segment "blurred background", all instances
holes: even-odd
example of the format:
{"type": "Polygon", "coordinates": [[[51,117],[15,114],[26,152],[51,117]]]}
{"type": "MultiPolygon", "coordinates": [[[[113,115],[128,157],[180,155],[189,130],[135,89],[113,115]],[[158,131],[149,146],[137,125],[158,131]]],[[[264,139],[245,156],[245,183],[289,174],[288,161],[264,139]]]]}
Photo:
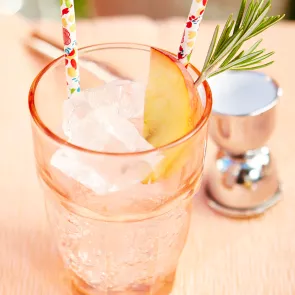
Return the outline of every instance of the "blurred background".
{"type": "MultiPolygon", "coordinates": [[[[79,18],[102,16],[137,14],[145,15],[150,18],[157,19],[165,18],[175,16],[186,16],[189,10],[191,0],[107,0],[75,0],[76,12],[79,18]]],[[[55,18],[59,16],[59,4],[60,0],[0,0],[1,1],[9,2],[11,6],[15,5],[15,9],[20,10],[23,15],[30,18],[55,18]]],[[[206,13],[205,19],[224,19],[228,16],[229,12],[236,11],[240,3],[240,0],[209,0],[210,4],[206,13]]],[[[273,0],[273,14],[287,13],[287,19],[295,19],[295,0],[273,0]]]]}

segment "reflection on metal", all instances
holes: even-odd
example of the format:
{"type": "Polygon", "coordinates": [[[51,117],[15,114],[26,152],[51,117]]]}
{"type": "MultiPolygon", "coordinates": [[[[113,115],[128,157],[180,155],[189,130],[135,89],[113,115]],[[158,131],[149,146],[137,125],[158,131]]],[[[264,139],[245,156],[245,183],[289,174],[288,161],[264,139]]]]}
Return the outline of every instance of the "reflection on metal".
{"type": "Polygon", "coordinates": [[[275,127],[275,116],[278,99],[281,95],[281,91],[276,82],[263,74],[251,72],[240,72],[238,73],[230,73],[226,75],[227,83],[224,77],[217,78],[211,85],[214,99],[219,100],[215,105],[210,124],[210,135],[217,145],[219,149],[206,186],[208,201],[210,207],[222,214],[233,217],[251,217],[262,213],[277,203],[280,199],[280,186],[274,161],[269,148],[266,145],[275,127]],[[239,102],[240,97],[245,97],[251,93],[252,97],[246,100],[246,106],[244,98],[239,102]],[[247,106],[247,101],[254,104],[247,106]],[[230,87],[220,85],[221,82],[230,87]],[[237,81],[243,81],[237,86],[237,81]],[[246,112],[248,108],[252,112],[246,112]]]}

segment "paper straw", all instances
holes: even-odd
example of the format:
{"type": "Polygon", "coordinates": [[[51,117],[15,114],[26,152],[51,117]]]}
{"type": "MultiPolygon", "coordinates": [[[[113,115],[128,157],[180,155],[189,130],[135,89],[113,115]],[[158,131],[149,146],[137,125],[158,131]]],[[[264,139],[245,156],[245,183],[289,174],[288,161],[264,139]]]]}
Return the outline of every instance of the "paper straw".
{"type": "Polygon", "coordinates": [[[69,97],[76,92],[80,92],[80,80],[78,62],[78,52],[76,36],[76,24],[75,15],[74,0],[60,0],[61,14],[63,34],[64,45],[65,59],[66,77],[68,92],[68,97],[69,97]]]}
{"type": "Polygon", "coordinates": [[[186,25],[181,42],[179,49],[178,55],[178,59],[185,65],[187,65],[190,61],[191,55],[197,38],[197,34],[206,6],[208,0],[193,0],[188,18],[187,19],[186,25]]]}

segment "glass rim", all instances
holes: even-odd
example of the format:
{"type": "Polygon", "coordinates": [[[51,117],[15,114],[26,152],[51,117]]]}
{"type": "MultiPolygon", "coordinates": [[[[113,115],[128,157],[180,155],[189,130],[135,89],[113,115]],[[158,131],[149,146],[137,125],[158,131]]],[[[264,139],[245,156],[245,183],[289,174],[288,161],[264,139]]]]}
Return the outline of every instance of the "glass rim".
{"type": "MultiPolygon", "coordinates": [[[[173,141],[159,147],[153,148],[148,150],[132,152],[109,152],[92,150],[70,143],[51,130],[43,121],[39,115],[35,103],[35,94],[39,84],[45,74],[63,59],[65,55],[62,55],[49,63],[40,71],[33,81],[29,90],[28,101],[30,114],[37,127],[48,137],[60,145],[70,148],[77,151],[95,155],[112,156],[137,156],[146,155],[155,152],[163,151],[177,146],[185,142],[198,133],[206,123],[208,120],[212,110],[212,93],[208,82],[205,81],[201,84],[204,88],[206,96],[206,104],[201,117],[198,121],[196,125],[192,130],[181,137],[173,141]]],[[[89,52],[97,50],[110,49],[118,49],[123,48],[128,49],[132,49],[132,46],[141,46],[147,49],[154,47],[149,45],[137,43],[119,42],[115,42],[113,43],[100,43],[82,47],[78,49],[78,52],[89,52]]],[[[191,64],[187,65],[198,75],[200,75],[200,71],[191,64]]],[[[166,50],[165,51],[175,56],[176,55],[166,50]]],[[[135,47],[134,50],[139,49],[135,47]]]]}

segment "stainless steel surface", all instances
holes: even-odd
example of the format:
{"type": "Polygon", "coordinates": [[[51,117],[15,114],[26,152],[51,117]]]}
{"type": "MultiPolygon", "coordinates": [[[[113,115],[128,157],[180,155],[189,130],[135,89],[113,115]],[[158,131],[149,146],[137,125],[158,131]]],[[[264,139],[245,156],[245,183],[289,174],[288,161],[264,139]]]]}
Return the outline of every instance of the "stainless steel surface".
{"type": "Polygon", "coordinates": [[[240,117],[226,116],[222,116],[213,113],[210,123],[210,134],[213,139],[218,145],[221,148],[234,155],[239,155],[244,153],[248,150],[256,149],[264,145],[269,139],[275,127],[275,115],[274,117],[276,107],[275,107],[260,115],[256,116],[246,116],[240,117]]]}
{"type": "MultiPolygon", "coordinates": [[[[248,217],[263,213],[277,203],[280,199],[280,185],[275,163],[269,149],[266,144],[272,133],[275,126],[276,108],[278,99],[281,94],[281,89],[277,86],[277,94],[270,105],[262,107],[249,115],[228,115],[226,113],[213,112],[211,119],[209,133],[219,148],[216,156],[215,165],[211,168],[208,180],[206,184],[206,189],[209,206],[220,213],[232,217],[248,217]]],[[[253,80],[256,76],[253,72],[253,80]]],[[[270,83],[275,83],[272,79],[270,83]]]]}
{"type": "MultiPolygon", "coordinates": [[[[219,147],[234,155],[239,155],[244,153],[249,150],[257,149],[263,146],[269,139],[274,129],[276,121],[276,109],[278,101],[282,94],[282,90],[273,79],[269,79],[270,82],[276,90],[276,94],[271,101],[271,102],[258,109],[253,112],[246,115],[229,115],[225,113],[221,113],[213,110],[213,114],[209,125],[210,131],[210,135],[219,147]]],[[[253,79],[255,79],[257,74],[253,72],[253,79]]],[[[214,92],[213,97],[214,99],[214,92]]]]}
{"type": "Polygon", "coordinates": [[[258,216],[264,213],[269,209],[276,205],[281,199],[281,187],[278,187],[277,191],[274,193],[273,197],[255,207],[249,208],[241,208],[243,209],[228,207],[220,203],[210,196],[209,196],[208,200],[208,204],[212,209],[221,214],[229,217],[236,218],[249,218],[253,217],[258,216]]]}
{"type": "Polygon", "coordinates": [[[249,151],[240,156],[233,156],[220,149],[217,155],[215,167],[212,168],[209,181],[206,188],[209,199],[209,204],[213,209],[217,209],[221,213],[233,216],[249,216],[259,214],[273,205],[279,200],[280,185],[277,176],[276,166],[268,148],[264,147],[253,151],[249,151]]]}

